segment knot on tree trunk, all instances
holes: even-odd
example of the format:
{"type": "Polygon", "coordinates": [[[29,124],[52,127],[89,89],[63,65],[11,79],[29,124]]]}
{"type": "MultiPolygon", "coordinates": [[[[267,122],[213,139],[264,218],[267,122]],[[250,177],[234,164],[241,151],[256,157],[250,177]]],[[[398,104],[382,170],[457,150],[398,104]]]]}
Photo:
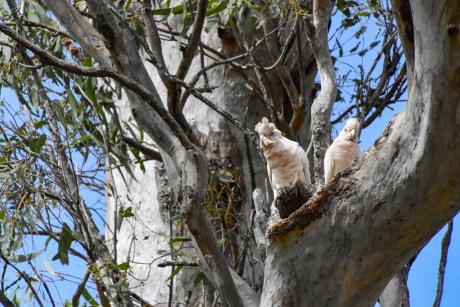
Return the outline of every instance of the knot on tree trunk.
{"type": "Polygon", "coordinates": [[[291,213],[295,211],[308,201],[313,195],[315,191],[314,185],[307,185],[299,183],[292,188],[284,188],[278,190],[278,195],[275,200],[275,206],[278,210],[281,218],[287,218],[291,213]]]}

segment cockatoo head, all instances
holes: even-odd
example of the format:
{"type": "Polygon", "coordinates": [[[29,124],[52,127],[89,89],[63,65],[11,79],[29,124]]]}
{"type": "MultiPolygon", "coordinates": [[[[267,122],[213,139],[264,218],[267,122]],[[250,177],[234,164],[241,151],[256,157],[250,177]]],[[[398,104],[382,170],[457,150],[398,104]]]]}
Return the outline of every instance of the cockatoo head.
{"type": "Polygon", "coordinates": [[[282,135],[281,131],[277,129],[275,125],[273,123],[269,123],[267,118],[263,117],[261,121],[255,126],[255,131],[259,134],[260,140],[260,145],[263,150],[266,150],[271,148],[282,136],[282,135]]]}
{"type": "Polygon", "coordinates": [[[347,121],[344,128],[343,128],[338,137],[339,138],[344,140],[357,142],[358,140],[360,125],[359,121],[355,118],[351,118],[347,120],[347,121]]]}

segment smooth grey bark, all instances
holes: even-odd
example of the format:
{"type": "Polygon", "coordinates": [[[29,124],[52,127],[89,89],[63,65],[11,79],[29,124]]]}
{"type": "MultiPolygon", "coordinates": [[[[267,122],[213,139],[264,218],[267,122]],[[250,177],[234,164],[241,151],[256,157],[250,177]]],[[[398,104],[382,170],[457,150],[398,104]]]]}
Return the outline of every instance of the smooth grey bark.
{"type": "Polygon", "coordinates": [[[456,1],[430,1],[412,0],[411,5],[414,30],[414,64],[408,106],[389,126],[373,148],[361,157],[345,175],[323,189],[311,200],[289,218],[272,226],[269,231],[264,288],[260,306],[371,306],[396,271],[405,263],[460,209],[460,182],[457,177],[460,172],[460,165],[456,162],[460,154],[460,140],[458,136],[460,125],[460,90],[459,21],[456,1]]]}
{"type": "Polygon", "coordinates": [[[110,53],[104,43],[104,39],[102,35],[94,29],[88,21],[73,7],[71,3],[66,0],[62,1],[46,0],[42,0],[50,10],[71,35],[76,39],[78,39],[83,49],[105,67],[109,68],[113,65],[110,53]]]}
{"type": "Polygon", "coordinates": [[[387,285],[382,293],[379,298],[380,307],[409,307],[409,292],[407,286],[407,282],[409,270],[409,266],[405,265],[404,267],[395,274],[387,285]]]}
{"type": "Polygon", "coordinates": [[[313,24],[307,24],[307,37],[309,41],[315,57],[321,82],[321,90],[319,95],[315,99],[311,108],[311,123],[313,154],[313,173],[314,183],[318,186],[323,183],[324,173],[324,168],[323,164],[325,153],[330,143],[330,139],[331,125],[330,120],[332,109],[337,93],[337,84],[335,71],[328,45],[328,26],[335,1],[323,1],[315,0],[313,3],[313,24]]]}

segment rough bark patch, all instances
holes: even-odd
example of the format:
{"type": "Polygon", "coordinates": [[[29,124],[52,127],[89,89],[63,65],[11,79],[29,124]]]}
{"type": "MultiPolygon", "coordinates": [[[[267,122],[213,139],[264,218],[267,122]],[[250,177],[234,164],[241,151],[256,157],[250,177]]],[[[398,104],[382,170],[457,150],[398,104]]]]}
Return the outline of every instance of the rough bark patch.
{"type": "Polygon", "coordinates": [[[279,212],[281,218],[286,218],[309,200],[313,196],[314,192],[314,186],[312,185],[297,184],[294,188],[290,189],[281,189],[275,201],[275,205],[279,212]]]}
{"type": "Polygon", "coordinates": [[[304,228],[317,219],[321,218],[325,211],[328,198],[329,194],[330,194],[328,189],[321,189],[318,193],[305,204],[297,210],[291,214],[288,218],[282,220],[272,226],[269,230],[268,236],[272,239],[276,237],[286,233],[297,228],[303,229],[304,228]]]}
{"type": "Polygon", "coordinates": [[[282,235],[287,234],[294,230],[303,230],[313,222],[323,216],[327,212],[330,198],[338,196],[348,198],[352,197],[349,192],[354,191],[353,186],[355,183],[355,179],[351,177],[357,172],[362,161],[361,159],[352,164],[353,165],[337,175],[331,183],[323,187],[306,203],[287,217],[272,225],[268,232],[268,238],[273,239],[278,238],[282,235]]]}

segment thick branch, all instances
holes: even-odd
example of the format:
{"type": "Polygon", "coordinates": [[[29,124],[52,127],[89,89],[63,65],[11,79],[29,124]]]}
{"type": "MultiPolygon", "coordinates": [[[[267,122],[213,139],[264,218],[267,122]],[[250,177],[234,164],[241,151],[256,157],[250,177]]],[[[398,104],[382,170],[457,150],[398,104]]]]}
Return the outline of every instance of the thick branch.
{"type": "Polygon", "coordinates": [[[414,57],[415,53],[414,40],[414,27],[412,18],[411,7],[410,1],[406,0],[391,0],[396,21],[398,26],[400,39],[403,46],[409,74],[413,71],[414,65],[414,57]]]}
{"type": "MultiPolygon", "coordinates": [[[[277,40],[277,36],[271,35],[267,37],[266,42],[267,47],[274,62],[277,63],[276,68],[280,79],[289,97],[290,101],[297,102],[299,93],[286,67],[282,61],[278,61],[278,59],[281,59],[281,52],[280,52],[277,40]]],[[[274,30],[274,27],[270,19],[267,19],[263,24],[264,33],[267,34],[274,30]]],[[[294,35],[297,22],[297,18],[296,18],[293,29],[290,30],[292,35],[294,35]]],[[[289,38],[292,38],[291,34],[289,38]]]]}
{"type": "Polygon", "coordinates": [[[163,57],[161,40],[159,36],[157,27],[153,16],[151,4],[151,0],[143,0],[142,3],[143,17],[148,40],[151,50],[156,59],[161,65],[165,67],[164,57],[163,57]]]}
{"type": "Polygon", "coordinates": [[[78,40],[85,52],[91,55],[105,67],[108,68],[112,67],[112,61],[110,53],[104,43],[104,39],[84,17],[66,0],[57,1],[53,0],[42,0],[46,5],[59,20],[62,24],[73,37],[78,40]]]}
{"type": "MultiPolygon", "coordinates": [[[[208,0],[199,0],[198,3],[197,12],[191,35],[183,53],[183,55],[176,72],[176,77],[181,80],[184,80],[189,70],[191,64],[194,58],[201,39],[201,35],[208,5],[208,0]]],[[[180,85],[177,84],[168,88],[168,96],[167,100],[168,110],[179,123],[191,138],[193,133],[184,116],[180,104],[180,99],[182,90],[180,85]]]]}
{"type": "Polygon", "coordinates": [[[315,0],[313,4],[313,24],[306,24],[308,34],[307,36],[314,54],[318,68],[321,84],[321,91],[318,97],[314,101],[311,110],[311,119],[312,141],[314,152],[314,177],[316,185],[320,185],[323,181],[324,170],[323,163],[325,153],[330,143],[330,133],[331,129],[330,120],[333,104],[336,98],[337,88],[336,76],[331,56],[328,45],[328,24],[331,16],[333,1],[323,1],[315,0]]]}

